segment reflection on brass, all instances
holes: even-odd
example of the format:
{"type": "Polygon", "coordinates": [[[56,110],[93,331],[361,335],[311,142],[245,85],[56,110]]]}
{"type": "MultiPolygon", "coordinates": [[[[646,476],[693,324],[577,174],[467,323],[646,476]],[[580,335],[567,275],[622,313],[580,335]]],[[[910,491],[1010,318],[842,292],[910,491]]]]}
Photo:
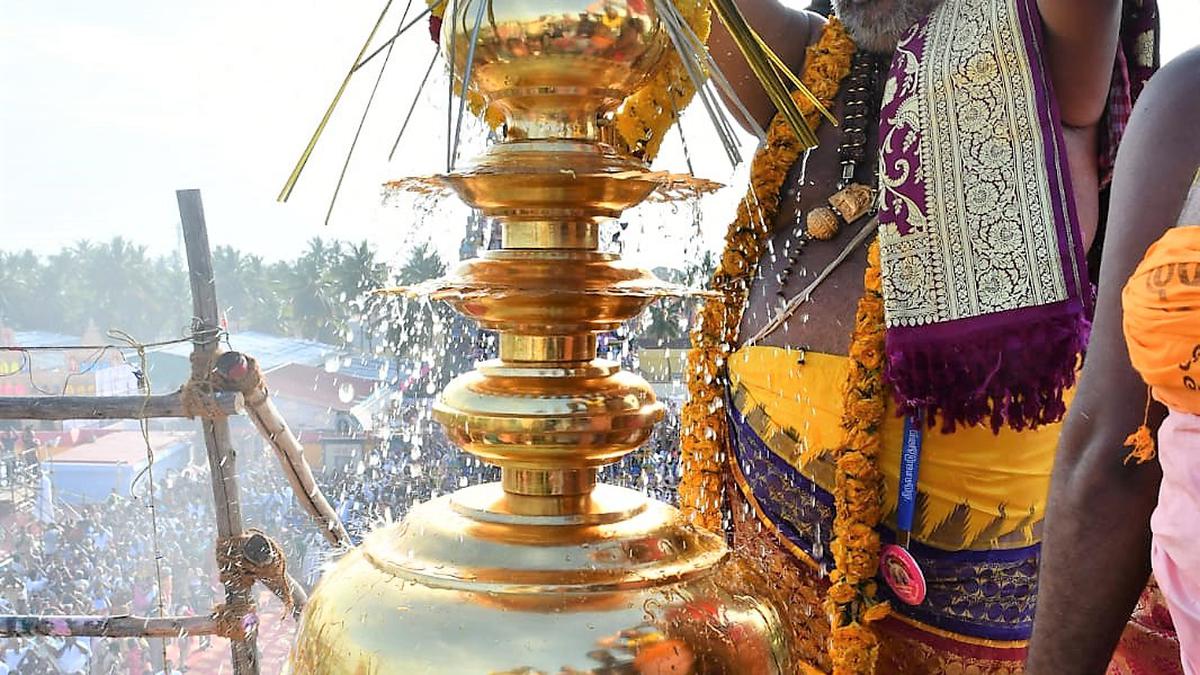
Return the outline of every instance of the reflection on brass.
{"type": "MultiPolygon", "coordinates": [[[[403,522],[379,529],[328,571],[306,608],[289,666],[292,672],[353,675],[443,673],[557,675],[570,673],[779,675],[792,672],[776,608],[755,598],[753,572],[735,567],[722,537],[687,525],[677,510],[630,490],[596,484],[596,470],[643,444],[664,411],[647,382],[596,355],[597,336],[639,315],[653,300],[682,290],[599,250],[598,224],[645,200],[662,178],[605,143],[607,116],[651,75],[666,47],[666,35],[646,0],[502,0],[490,4],[475,48],[471,87],[507,118],[506,138],[469,166],[440,178],[470,205],[502,222],[502,248],[463,263],[447,277],[411,290],[449,301],[458,311],[500,334],[500,357],[452,381],[436,402],[433,414],[462,448],[501,468],[501,483],[471,487],[414,508],[403,522]]],[[[454,44],[455,72],[463,73],[478,0],[460,0],[458,13],[445,19],[442,45],[454,44]]]]}
{"type": "MultiPolygon", "coordinates": [[[[488,20],[482,26],[473,55],[471,87],[506,116],[509,139],[567,139],[602,140],[603,120],[630,94],[646,82],[668,48],[668,39],[653,11],[652,3],[645,0],[501,0],[490,3],[488,20]]],[[[457,21],[444,21],[442,40],[444,47],[452,44],[455,73],[467,72],[466,61],[471,52],[468,26],[478,10],[477,0],[460,0],[457,21]],[[449,34],[457,29],[457,38],[451,41],[449,34]]]]}

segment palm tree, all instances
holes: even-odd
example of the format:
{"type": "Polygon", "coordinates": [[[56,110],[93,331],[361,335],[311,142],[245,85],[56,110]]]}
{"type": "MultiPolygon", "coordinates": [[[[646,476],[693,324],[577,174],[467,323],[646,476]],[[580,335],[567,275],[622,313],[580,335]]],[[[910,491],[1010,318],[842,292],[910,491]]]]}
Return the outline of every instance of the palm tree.
{"type": "Polygon", "coordinates": [[[430,244],[426,242],[419,245],[411,251],[406,261],[397,274],[399,283],[406,285],[412,285],[437,278],[445,274],[446,265],[437,252],[431,249],[430,244]]]}
{"type": "Polygon", "coordinates": [[[335,314],[330,277],[330,271],[341,252],[341,244],[337,242],[328,245],[318,236],[309,241],[307,250],[296,260],[286,272],[286,280],[283,285],[289,298],[290,322],[293,330],[301,337],[317,340],[333,341],[341,331],[341,326],[335,314]]]}
{"type": "Polygon", "coordinates": [[[41,261],[30,249],[22,252],[0,253],[0,325],[8,324],[20,328],[26,328],[44,324],[29,323],[30,319],[41,312],[49,309],[48,305],[53,302],[55,298],[42,298],[39,283],[42,272],[41,261]]]}
{"type": "Polygon", "coordinates": [[[332,283],[336,297],[336,303],[343,321],[347,324],[358,323],[359,329],[354,337],[360,349],[371,352],[377,320],[376,306],[382,301],[381,296],[372,294],[385,286],[388,278],[387,266],[376,259],[375,252],[365,240],[357,244],[352,244],[346,247],[331,273],[332,283]]]}
{"type": "Polygon", "coordinates": [[[376,259],[376,254],[365,239],[357,244],[350,244],[343,251],[333,270],[334,284],[348,300],[356,300],[363,293],[382,288],[387,279],[387,266],[376,259]]]}
{"type": "MultiPolygon", "coordinates": [[[[385,341],[387,349],[396,359],[397,372],[403,372],[405,359],[431,362],[435,369],[442,371],[441,362],[450,350],[446,345],[434,345],[439,327],[445,326],[450,316],[450,310],[442,303],[432,303],[426,300],[414,300],[395,295],[388,295],[372,308],[371,321],[385,341]]],[[[426,243],[414,248],[394,277],[396,285],[410,286],[439,277],[444,274],[446,266],[435,250],[426,243]]]]}
{"type": "Polygon", "coordinates": [[[213,265],[218,297],[223,314],[229,321],[231,326],[244,330],[251,329],[274,331],[281,330],[283,302],[279,292],[280,281],[272,277],[261,256],[244,253],[228,246],[217,246],[213,252],[213,265]]]}
{"type": "Polygon", "coordinates": [[[153,269],[144,246],[135,245],[121,237],[115,237],[111,241],[97,246],[90,264],[94,270],[93,278],[104,279],[105,283],[98,285],[99,301],[91,308],[92,314],[87,318],[102,327],[119,327],[140,338],[148,340],[160,337],[165,330],[162,308],[154,305],[151,288],[159,284],[153,277],[153,269]]]}
{"type": "MultiPolygon", "coordinates": [[[[692,315],[697,307],[695,300],[687,298],[671,298],[658,301],[650,306],[641,319],[639,338],[642,344],[652,347],[658,347],[680,343],[687,337],[692,315]]],[[[685,266],[683,270],[671,269],[658,269],[654,271],[663,279],[692,288],[703,287],[708,283],[715,269],[715,260],[711,252],[706,252],[703,256],[685,266]]]]}
{"type": "Polygon", "coordinates": [[[105,328],[118,327],[144,340],[156,339],[177,331],[188,313],[178,307],[180,295],[176,292],[161,292],[178,282],[183,272],[177,268],[161,268],[158,264],[161,259],[151,259],[145,248],[118,237],[102,245],[82,241],[47,258],[44,265],[39,262],[36,272],[29,270],[23,273],[33,278],[36,290],[35,305],[28,309],[26,319],[31,327],[54,330],[70,334],[80,334],[89,323],[105,328]]]}
{"type": "MultiPolygon", "coordinates": [[[[435,324],[442,321],[446,313],[442,310],[444,306],[423,300],[413,300],[392,296],[396,302],[390,302],[391,328],[387,336],[394,353],[426,351],[433,347],[435,324]]],[[[441,276],[445,272],[446,266],[437,253],[426,242],[412,250],[404,264],[396,274],[397,284],[404,286],[412,286],[441,276]]]]}
{"type": "Polygon", "coordinates": [[[686,336],[686,322],[681,322],[679,316],[680,303],[678,299],[673,298],[660,300],[649,307],[643,317],[638,337],[639,342],[646,347],[663,347],[679,341],[686,336]]]}

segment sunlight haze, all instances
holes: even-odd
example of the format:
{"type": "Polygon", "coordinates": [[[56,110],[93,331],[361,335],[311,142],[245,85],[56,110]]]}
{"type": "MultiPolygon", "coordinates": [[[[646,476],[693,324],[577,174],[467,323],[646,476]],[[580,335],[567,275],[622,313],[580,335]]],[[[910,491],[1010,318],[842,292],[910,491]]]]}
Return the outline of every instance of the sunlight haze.
{"type": "MultiPolygon", "coordinates": [[[[0,28],[0,188],[0,250],[32,249],[42,255],[84,238],[101,242],[120,235],[161,254],[176,249],[179,237],[175,189],[202,189],[211,239],[276,260],[297,254],[313,236],[358,241],[366,238],[387,258],[430,235],[444,255],[454,255],[467,211],[453,199],[441,202],[438,218],[418,219],[409,209],[381,205],[380,186],[385,180],[445,170],[446,79],[438,67],[394,161],[385,158],[433,49],[423,22],[398,40],[329,225],[323,225],[332,190],[377,72],[378,60],[357,73],[289,203],[278,204],[275,197],[380,10],[381,3],[264,0],[259,2],[153,3],[118,0],[106,2],[4,2],[0,28]]],[[[734,174],[702,112],[693,107],[685,116],[684,127],[697,174],[735,186],[703,203],[705,244],[715,246],[745,182],[745,165],[734,174]]],[[[1162,1],[1164,60],[1196,42],[1187,30],[1200,24],[1200,6],[1193,0],[1162,1]]],[[[642,236],[637,225],[646,220],[633,213],[633,240],[647,250],[626,252],[661,265],[661,236],[642,236]]],[[[677,134],[670,135],[659,165],[670,170],[686,170],[677,134]]],[[[403,3],[395,3],[385,27],[398,25],[403,3]]],[[[476,128],[473,145],[463,146],[463,158],[482,146],[476,128]]],[[[684,217],[675,235],[689,237],[693,228],[684,217]]],[[[745,136],[747,160],[753,148],[745,136]]]]}

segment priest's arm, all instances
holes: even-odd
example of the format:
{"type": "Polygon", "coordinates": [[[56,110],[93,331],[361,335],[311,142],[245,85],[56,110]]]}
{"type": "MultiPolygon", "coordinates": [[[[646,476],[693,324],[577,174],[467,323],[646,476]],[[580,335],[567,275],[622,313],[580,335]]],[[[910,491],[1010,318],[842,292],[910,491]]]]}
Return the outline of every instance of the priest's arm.
{"type": "MultiPolygon", "coordinates": [[[[748,22],[779,57],[797,73],[802,70],[807,47],[818,40],[825,21],[822,16],[813,12],[789,9],[776,0],[742,0],[736,3],[748,22]]],[[[739,98],[761,128],[766,129],[776,112],[776,108],[742,56],[737,45],[714,14],[708,47],[711,54],[739,98]]],[[[746,127],[745,121],[738,119],[739,123],[746,127]]]]}
{"type": "Polygon", "coordinates": [[[1037,0],[1043,21],[1047,63],[1061,114],[1079,222],[1084,226],[1086,242],[1091,243],[1092,229],[1099,220],[1099,202],[1100,176],[1097,162],[1101,122],[1107,105],[1119,38],[1122,0],[1037,0]]]}
{"type": "MultiPolygon", "coordinates": [[[[1139,101],[1118,155],[1102,266],[1098,306],[1091,342],[1076,396],[1064,428],[1054,472],[1046,522],[1037,612],[1027,671],[1034,675],[1103,673],[1150,570],[1150,515],[1155,505],[1161,474],[1157,462],[1126,466],[1124,439],[1142,423],[1147,389],[1131,366],[1122,329],[1121,290],[1148,247],[1178,220],[1200,157],[1200,134],[1191,133],[1200,104],[1200,51],[1194,50],[1159,72],[1139,101]]],[[[1164,411],[1154,404],[1149,420],[1153,429],[1160,422],[1164,411]]]]}

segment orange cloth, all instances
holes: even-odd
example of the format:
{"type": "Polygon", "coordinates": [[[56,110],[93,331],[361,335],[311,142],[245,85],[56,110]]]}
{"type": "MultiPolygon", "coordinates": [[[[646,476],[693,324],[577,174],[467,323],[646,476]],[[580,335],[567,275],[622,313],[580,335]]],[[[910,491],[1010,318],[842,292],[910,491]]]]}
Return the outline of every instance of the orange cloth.
{"type": "Polygon", "coordinates": [[[1123,290],[1124,331],[1132,364],[1152,390],[1154,398],[1174,410],[1200,416],[1200,225],[1172,228],[1150,248],[1123,290]]]}

